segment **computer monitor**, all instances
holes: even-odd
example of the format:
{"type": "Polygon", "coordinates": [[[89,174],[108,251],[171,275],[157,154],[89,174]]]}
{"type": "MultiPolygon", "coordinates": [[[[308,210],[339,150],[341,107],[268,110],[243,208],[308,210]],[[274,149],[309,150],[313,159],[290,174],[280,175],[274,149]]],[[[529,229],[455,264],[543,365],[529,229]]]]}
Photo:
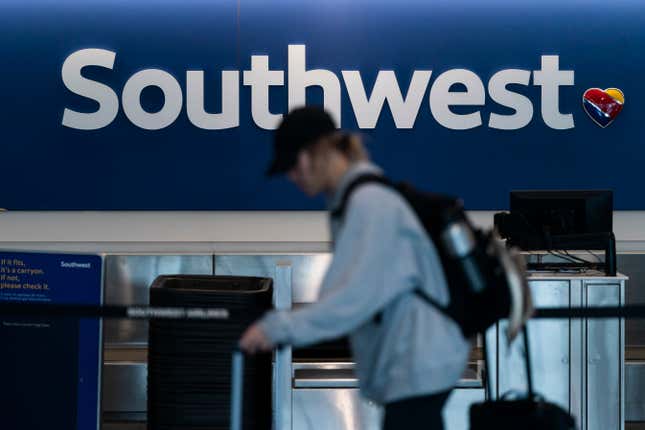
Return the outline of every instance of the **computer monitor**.
{"type": "Polygon", "coordinates": [[[525,251],[546,251],[550,253],[559,253],[563,250],[568,262],[562,263],[529,263],[529,268],[542,269],[548,266],[557,270],[576,268],[596,268],[604,270],[607,275],[616,276],[616,266],[615,237],[613,233],[613,193],[609,190],[579,190],[547,191],[536,190],[532,191],[512,191],[510,198],[510,213],[495,213],[495,225],[501,237],[507,239],[507,245],[517,247],[525,251]],[[604,261],[592,262],[567,254],[565,250],[604,250],[604,261]]]}
{"type": "Polygon", "coordinates": [[[550,236],[603,233],[613,232],[613,194],[611,190],[565,190],[561,191],[551,190],[547,191],[539,190],[532,191],[512,191],[510,195],[510,212],[513,217],[518,217],[532,229],[533,234],[550,236]]]}

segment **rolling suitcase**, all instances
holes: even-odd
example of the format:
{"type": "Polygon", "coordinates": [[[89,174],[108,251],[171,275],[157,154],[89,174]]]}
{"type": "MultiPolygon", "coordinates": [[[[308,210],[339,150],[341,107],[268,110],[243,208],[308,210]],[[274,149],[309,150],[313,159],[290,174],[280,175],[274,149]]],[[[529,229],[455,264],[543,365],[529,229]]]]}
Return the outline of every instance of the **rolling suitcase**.
{"type": "MultiPolygon", "coordinates": [[[[534,392],[531,374],[530,355],[527,325],[523,329],[523,334],[528,391],[527,396],[523,398],[511,399],[504,395],[501,400],[495,400],[488,379],[488,365],[486,352],[484,358],[486,367],[485,381],[488,391],[488,400],[472,405],[469,412],[470,418],[470,430],[572,430],[576,429],[575,419],[565,410],[559,406],[546,400],[534,392]]],[[[484,335],[484,350],[486,351],[486,340],[484,335]]]]}

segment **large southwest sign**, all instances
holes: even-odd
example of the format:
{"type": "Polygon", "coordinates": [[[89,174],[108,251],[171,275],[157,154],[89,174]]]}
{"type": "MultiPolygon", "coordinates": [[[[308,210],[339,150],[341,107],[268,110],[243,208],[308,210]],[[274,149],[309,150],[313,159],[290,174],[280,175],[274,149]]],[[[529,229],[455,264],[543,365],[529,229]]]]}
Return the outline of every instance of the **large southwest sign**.
{"type": "MultiPolygon", "coordinates": [[[[353,112],[360,128],[375,128],[387,100],[396,128],[413,129],[432,74],[432,70],[414,70],[407,92],[403,95],[394,70],[378,71],[372,92],[368,95],[359,70],[342,70],[342,74],[353,112]]],[[[134,125],[147,130],[159,130],[172,125],[181,113],[183,106],[183,91],[179,82],[167,71],[156,69],[145,69],[131,76],[124,85],[122,97],[124,113],[134,125]],[[161,108],[155,112],[147,112],[141,103],[141,93],[150,86],[162,90],[163,100],[161,108]]],[[[86,113],[65,109],[61,123],[67,127],[84,130],[95,130],[111,125],[119,111],[119,96],[106,85],[83,77],[82,72],[84,67],[97,66],[113,70],[116,52],[99,49],[83,49],[69,56],[62,67],[62,80],[70,91],[95,101],[100,107],[96,112],[86,113]]],[[[455,130],[467,130],[483,125],[480,111],[463,114],[454,113],[450,106],[484,106],[486,99],[484,84],[476,73],[465,69],[454,69],[442,73],[435,81],[430,91],[429,102],[434,119],[444,127],[455,130]],[[466,91],[452,91],[452,87],[459,84],[465,86],[466,91]]],[[[186,72],[186,110],[189,121],[200,129],[219,130],[240,126],[239,97],[240,71],[221,71],[221,113],[208,113],[204,108],[204,70],[191,70],[186,72]]],[[[338,126],[342,126],[341,103],[341,87],[338,77],[329,70],[306,70],[305,45],[290,45],[288,51],[288,109],[306,105],[306,88],[321,87],[323,96],[323,104],[334,116],[338,126]]],[[[516,130],[530,124],[533,114],[533,106],[530,98],[506,88],[512,84],[528,86],[532,75],[530,70],[508,69],[493,74],[488,84],[490,98],[499,105],[514,110],[510,115],[490,114],[488,127],[505,130],[516,130]]],[[[270,86],[284,86],[285,71],[269,69],[269,56],[253,55],[251,59],[251,70],[243,71],[243,83],[251,89],[251,111],[254,124],[263,129],[275,129],[284,115],[271,113],[269,109],[270,86]]],[[[559,71],[559,56],[542,56],[542,68],[533,73],[533,84],[541,88],[541,113],[545,124],[554,129],[569,129],[574,127],[573,115],[559,113],[559,86],[574,84],[574,71],[559,71]]]]}
{"type": "Polygon", "coordinates": [[[362,133],[373,158],[394,178],[406,179],[428,189],[461,195],[469,209],[502,209],[511,189],[613,188],[618,209],[645,209],[641,172],[645,159],[641,74],[645,64],[639,53],[645,51],[645,10],[634,1],[546,1],[529,5],[505,0],[403,1],[257,1],[140,0],[130,2],[88,1],[11,0],[0,5],[0,56],[7,61],[0,72],[3,101],[0,109],[4,133],[0,142],[0,207],[11,209],[172,209],[190,210],[303,209],[322,208],[322,201],[309,201],[284,180],[268,180],[262,175],[270,158],[272,131],[288,109],[307,103],[324,104],[341,127],[362,133]]]}

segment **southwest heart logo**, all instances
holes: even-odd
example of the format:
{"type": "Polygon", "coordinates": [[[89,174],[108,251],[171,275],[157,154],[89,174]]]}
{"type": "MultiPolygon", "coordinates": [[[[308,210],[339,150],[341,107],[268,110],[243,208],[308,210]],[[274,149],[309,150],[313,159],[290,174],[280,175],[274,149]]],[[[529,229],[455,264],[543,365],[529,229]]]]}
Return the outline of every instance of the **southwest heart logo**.
{"type": "Polygon", "coordinates": [[[604,90],[597,88],[592,88],[585,91],[583,95],[583,108],[595,123],[604,128],[611,124],[623,108],[624,102],[624,96],[621,90],[614,88],[609,88],[604,90]]]}

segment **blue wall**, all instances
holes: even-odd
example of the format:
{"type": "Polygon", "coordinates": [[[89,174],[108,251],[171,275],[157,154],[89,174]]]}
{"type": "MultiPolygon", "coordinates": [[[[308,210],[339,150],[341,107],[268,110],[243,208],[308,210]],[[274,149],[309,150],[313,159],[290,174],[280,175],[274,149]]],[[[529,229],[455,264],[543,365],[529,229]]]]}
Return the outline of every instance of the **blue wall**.
{"type": "MultiPolygon", "coordinates": [[[[645,209],[645,193],[641,192],[645,151],[642,72],[645,68],[645,9],[639,1],[554,1],[530,2],[459,0],[453,1],[231,1],[80,1],[10,0],[0,5],[0,88],[3,94],[0,115],[3,132],[0,141],[0,207],[11,209],[107,209],[213,210],[322,209],[323,199],[308,200],[284,179],[268,180],[262,176],[270,157],[271,132],[257,126],[251,116],[251,89],[240,83],[240,126],[225,130],[203,130],[190,123],[185,108],[171,125],[159,130],[145,130],[134,125],[121,109],[109,126],[88,132],[61,125],[64,108],[90,113],[98,110],[98,104],[67,89],[61,77],[61,67],[70,54],[85,48],[99,48],[117,53],[113,69],[87,67],[82,75],[110,86],[119,97],[127,80],[140,69],[157,68],[173,74],[186,94],[186,70],[205,70],[206,111],[218,112],[221,107],[220,71],[250,69],[252,55],[269,55],[271,70],[285,70],[285,86],[270,89],[270,110],[280,114],[287,109],[287,53],[289,44],[305,44],[307,67],[332,70],[341,81],[342,127],[363,132],[372,156],[394,178],[409,180],[424,188],[462,195],[468,209],[498,209],[506,207],[510,189],[543,188],[613,188],[616,209],[645,209]],[[574,128],[553,130],[542,120],[540,86],[512,85],[508,88],[531,99],[534,111],[531,123],[515,131],[488,128],[489,113],[512,114],[513,110],[497,104],[487,92],[485,106],[453,106],[455,113],[481,112],[483,126],[467,130],[451,130],[438,123],[431,113],[428,100],[432,86],[439,74],[457,67],[474,71],[486,87],[490,77],[502,69],[540,70],[542,55],[559,55],[559,69],[575,71],[575,85],[559,87],[559,112],[573,114],[574,128]],[[368,96],[379,70],[394,70],[404,95],[414,70],[433,70],[413,129],[397,129],[386,103],[375,128],[359,130],[340,70],[360,70],[368,96]],[[598,127],[582,109],[582,94],[591,87],[622,89],[626,100],[623,110],[608,128],[598,127]]],[[[150,87],[142,93],[141,104],[151,112],[163,105],[162,92],[150,87]]],[[[307,89],[307,103],[322,103],[321,90],[307,89]]]]}

